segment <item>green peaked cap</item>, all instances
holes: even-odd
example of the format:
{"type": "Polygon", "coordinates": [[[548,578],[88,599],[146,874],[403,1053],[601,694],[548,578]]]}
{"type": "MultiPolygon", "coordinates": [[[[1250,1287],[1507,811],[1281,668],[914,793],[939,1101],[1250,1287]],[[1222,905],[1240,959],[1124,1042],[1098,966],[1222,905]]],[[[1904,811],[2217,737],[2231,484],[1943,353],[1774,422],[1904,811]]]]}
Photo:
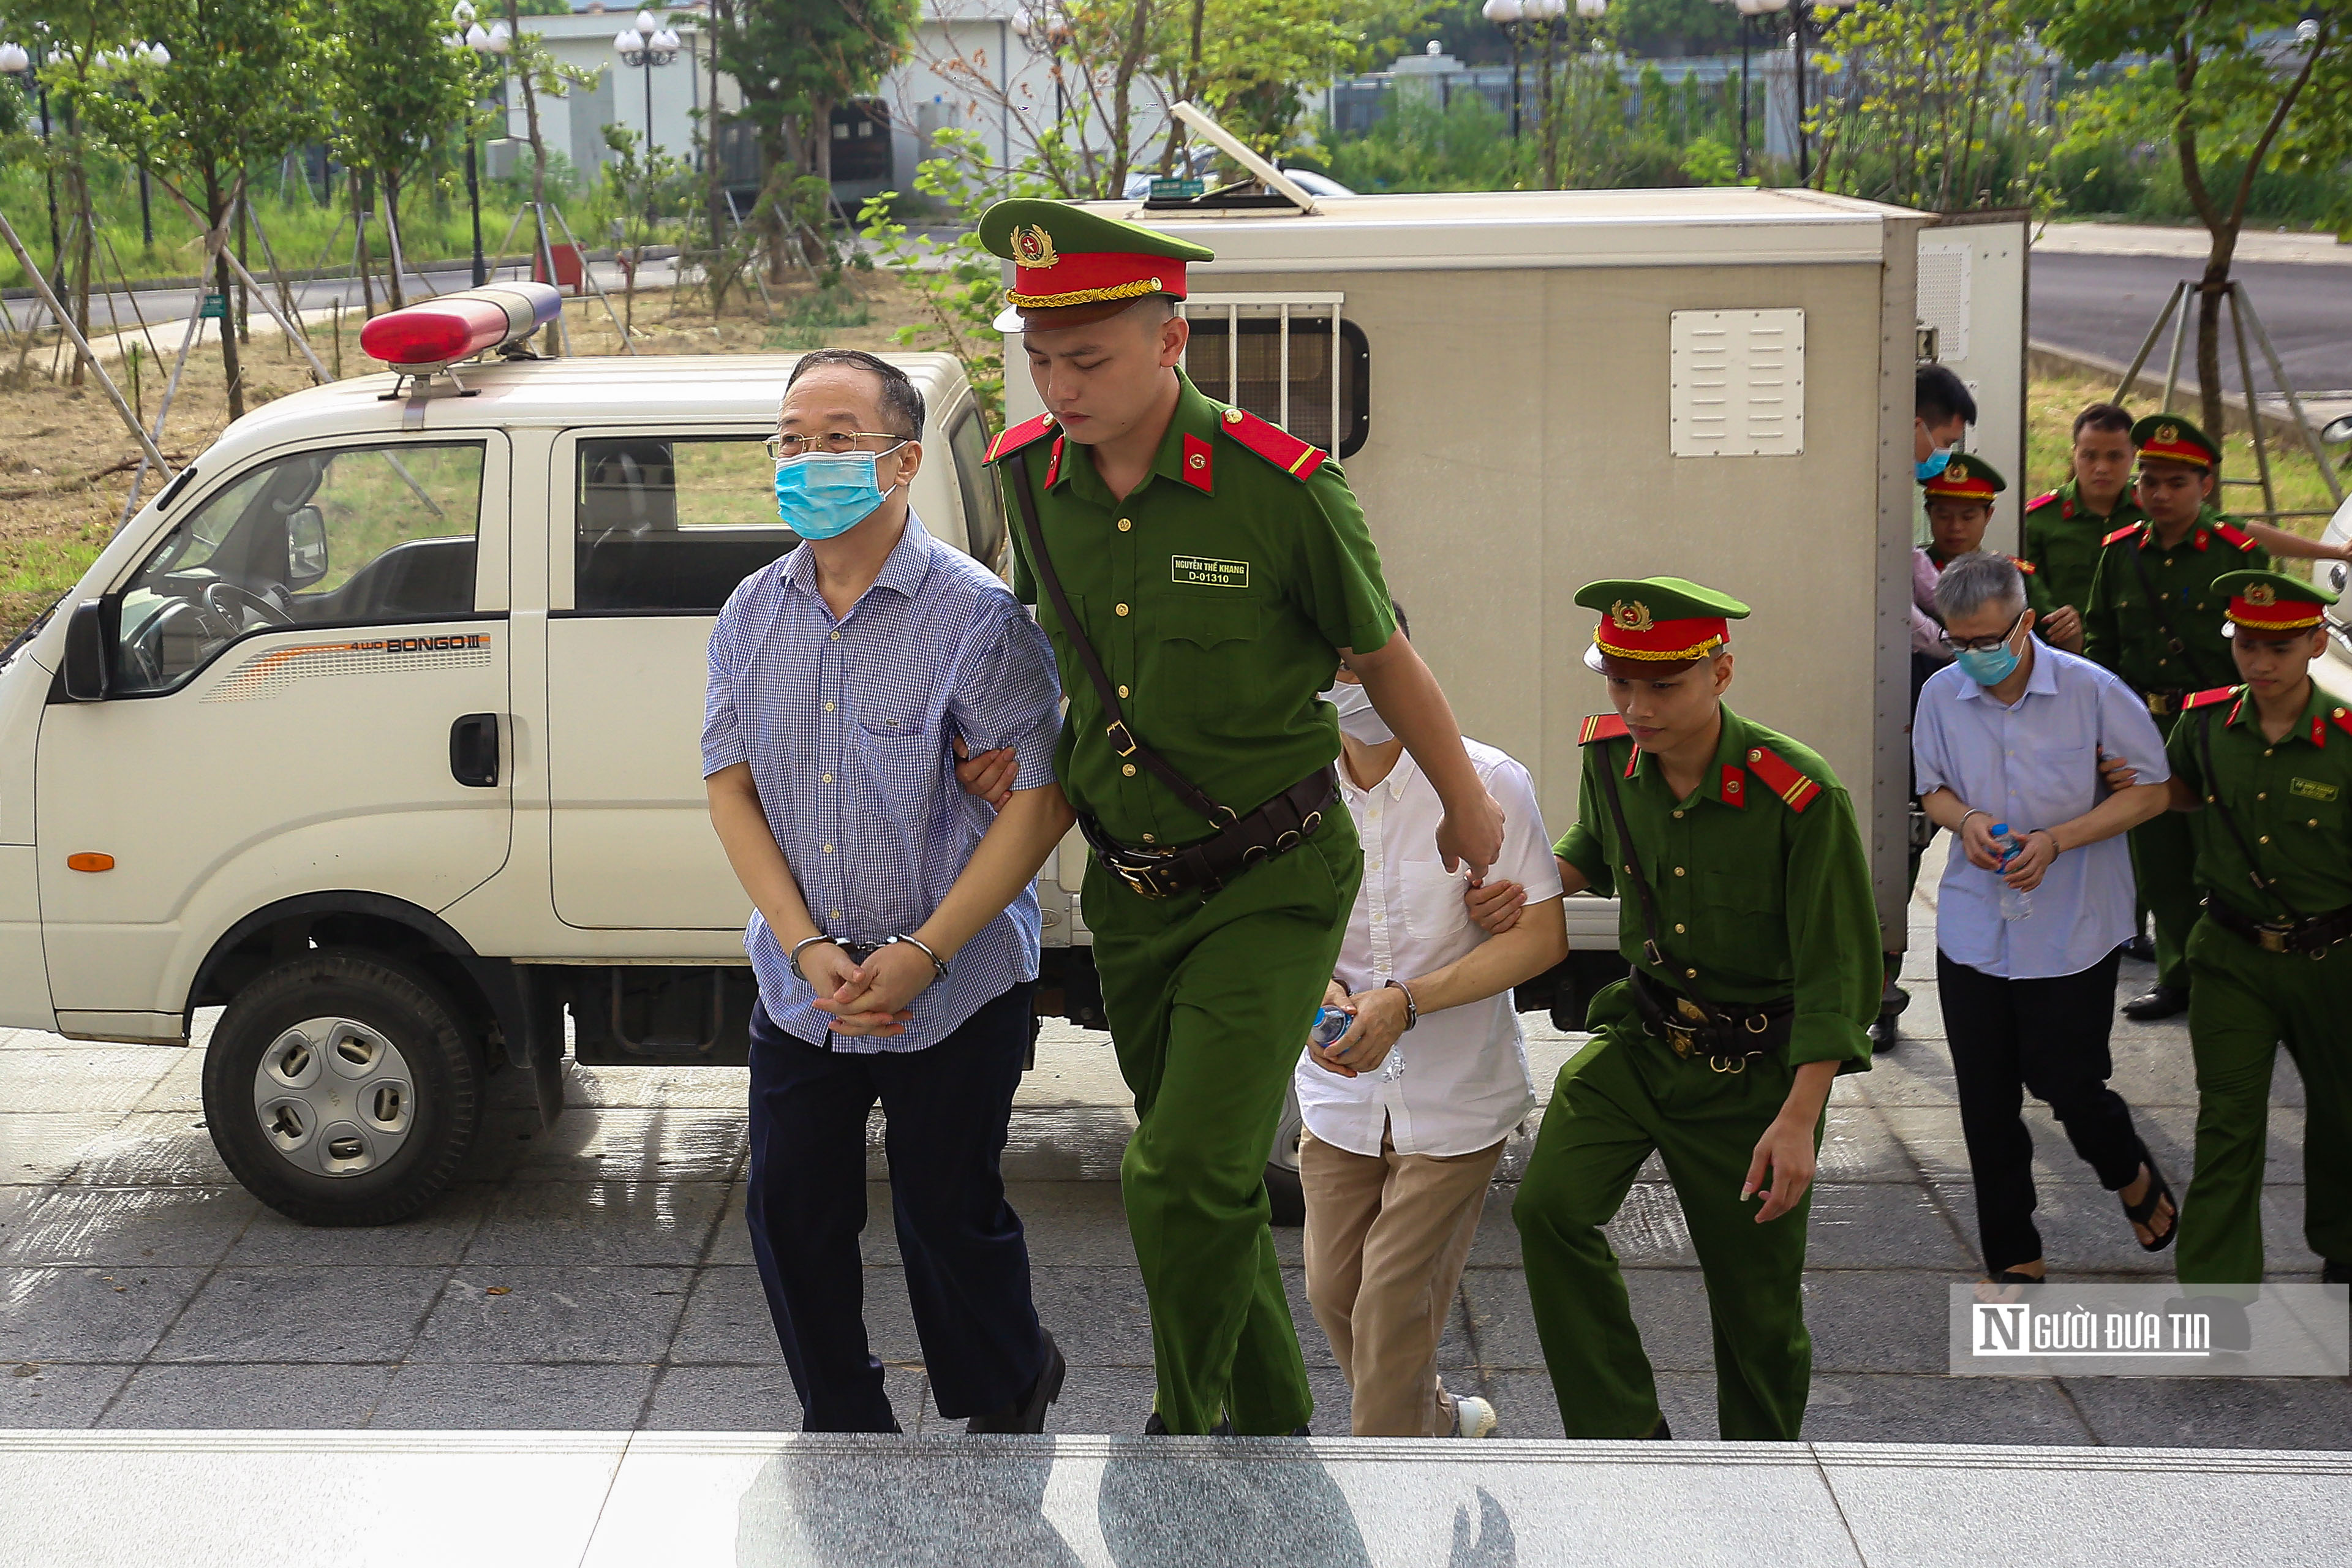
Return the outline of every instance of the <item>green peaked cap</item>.
{"type": "Polygon", "coordinates": [[[1041,230],[1056,254],[1118,253],[1158,256],[1183,261],[1213,261],[1214,253],[1203,246],[1055,200],[1041,198],[1012,198],[994,203],[982,215],[977,232],[985,249],[1002,258],[1023,261],[1015,247],[1015,229],[1041,230]]]}
{"type": "Polygon", "coordinates": [[[2129,437],[2140,457],[2185,463],[2210,469],[2217,464],[2220,448],[2195,423],[2179,415],[2168,412],[2144,416],[2133,425],[2129,437]]]}
{"type": "Polygon", "coordinates": [[[1580,606],[1608,615],[1618,605],[1638,604],[1646,608],[1649,617],[1658,621],[1699,618],[1741,619],[1750,616],[1749,606],[1723,594],[1679,577],[1663,576],[1642,579],[1604,579],[1588,583],[1576,592],[1573,602],[1580,606]]]}
{"type": "Polygon", "coordinates": [[[1946,499],[1985,499],[2006,490],[2008,484],[2004,477],[1980,455],[1961,453],[1952,455],[1941,473],[1922,482],[1923,489],[1930,498],[1940,496],[1946,499]]]}
{"type": "Polygon", "coordinates": [[[2245,569],[2220,574],[2212,580],[2212,588],[2234,597],[2262,597],[2258,595],[2249,595],[2249,590],[2267,585],[2273,602],[2335,605],[2338,601],[2338,594],[2301,579],[2275,571],[2245,569]]]}

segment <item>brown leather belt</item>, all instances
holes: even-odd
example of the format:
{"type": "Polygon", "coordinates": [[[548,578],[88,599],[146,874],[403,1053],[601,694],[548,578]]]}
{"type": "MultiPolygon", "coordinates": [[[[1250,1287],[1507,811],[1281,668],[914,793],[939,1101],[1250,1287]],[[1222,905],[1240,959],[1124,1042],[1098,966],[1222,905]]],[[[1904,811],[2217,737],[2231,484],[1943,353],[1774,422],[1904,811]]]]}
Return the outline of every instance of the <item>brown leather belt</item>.
{"type": "Polygon", "coordinates": [[[2334,947],[2352,938],[2352,907],[2295,921],[2260,922],[2221,900],[2208,897],[2203,907],[2218,925],[2268,952],[2303,955],[2315,960],[2324,959],[2334,947]]]}
{"type": "Polygon", "coordinates": [[[1664,1039],[1680,1058],[1705,1058],[1713,1071],[1730,1073],[1744,1072],[1749,1058],[1779,1051],[1790,1038],[1795,1004],[1793,998],[1754,1007],[1728,1007],[1718,1005],[1710,1009],[1657,982],[1637,967],[1630,971],[1631,994],[1648,1033],[1664,1039]]]}
{"type": "Polygon", "coordinates": [[[1213,893],[1251,866],[1291,850],[1318,830],[1337,793],[1332,771],[1326,766],[1232,822],[1210,837],[1189,845],[1166,848],[1129,846],[1112,838],[1094,816],[1079,814],[1081,832],[1107,868],[1139,897],[1158,900],[1199,889],[1213,893]]]}

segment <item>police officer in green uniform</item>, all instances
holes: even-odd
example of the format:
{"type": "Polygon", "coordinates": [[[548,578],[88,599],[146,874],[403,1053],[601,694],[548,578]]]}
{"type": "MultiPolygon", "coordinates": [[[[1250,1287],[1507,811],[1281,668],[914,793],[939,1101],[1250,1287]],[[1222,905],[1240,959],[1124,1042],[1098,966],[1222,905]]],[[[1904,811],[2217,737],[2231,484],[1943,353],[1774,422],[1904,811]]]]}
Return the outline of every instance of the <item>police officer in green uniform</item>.
{"type": "Polygon", "coordinates": [[[2237,571],[2214,579],[2213,591],[2227,595],[2233,659],[2243,683],[2191,695],[2168,742],[2173,805],[2190,825],[2203,913],[2189,937],[2189,1023],[2200,1098],[2194,1173],[2179,1218],[2178,1273],[2184,1285],[2258,1285],[2263,1274],[2261,1201],[2273,1060],[2283,1040],[2305,1086],[2305,1237],[2325,1262],[2325,1281],[2352,1283],[2352,1037],[2345,1015],[2352,991],[2352,712],[2313,682],[2309,665],[2327,651],[2324,613],[2336,595],[2275,572],[2237,571]]]}
{"type": "Polygon", "coordinates": [[[2118,529],[2145,520],[2132,491],[2132,416],[2116,404],[2094,403],[2079,412],[2072,425],[2071,475],[2062,485],[2027,503],[2023,518],[2023,557],[2034,569],[2027,580],[2028,605],[2037,613],[2037,631],[2054,645],[2080,653],[2083,640],[2082,611],[2087,605],[2104,539],[2118,529]]]}
{"type": "Polygon", "coordinates": [[[1668,1435],[1617,1261],[1604,1233],[1651,1151],[1661,1152],[1701,1262],[1713,1321],[1721,1436],[1734,1439],[1794,1440],[1808,1400],[1811,1352],[1801,1297],[1811,1180],[1832,1076],[1868,1068],[1882,963],[1872,888],[1852,802],[1823,761],[1808,748],[1731,711],[1720,700],[1733,675],[1727,621],[1748,615],[1747,605],[1679,578],[1589,583],[1575,601],[1603,615],[1587,663],[1604,673],[1615,711],[1586,720],[1577,823],[1555,846],[1565,887],[1616,895],[1629,978],[1601,990],[1590,1006],[1591,1043],[1562,1068],[1514,1207],[1537,1325],[1569,1436],[1621,1439],[1668,1435]]]}
{"type": "Polygon", "coordinates": [[[1158,1386],[1151,1432],[1285,1434],[1304,1426],[1312,1405],[1269,1227],[1263,1174],[1292,1070],[1328,983],[1361,875],[1361,851],[1329,772],[1340,747],[1334,710],[1317,700],[1343,658],[1440,793],[1446,813],[1430,857],[1483,876],[1501,847],[1501,814],[1472,768],[1444,693],[1393,623],[1389,592],[1360,509],[1336,462],[1264,419],[1206,397],[1181,371],[1186,264],[1211,258],[1203,247],[1055,202],[1014,199],[984,213],[979,235],[991,252],[1011,260],[1026,362],[1046,411],[993,443],[1018,553],[1017,586],[1053,639],[1069,706],[1056,770],[1094,850],[1081,895],[1115,1047],[1139,1118],[1120,1168],[1132,1238],[1150,1305],[1158,1386]]]}
{"type": "MultiPolygon", "coordinates": [[[[2228,681],[2233,671],[2223,627],[2224,595],[2213,589],[2214,579],[2227,572],[2268,566],[2271,559],[2259,542],[2214,509],[2219,448],[2197,426],[2177,414],[2159,414],[2138,420],[2131,433],[2138,452],[2137,500],[2148,521],[2116,529],[2105,537],[2084,616],[2084,655],[2111,669],[2138,691],[2160,726],[2170,723],[2189,693],[2228,681]]],[[[2144,1021],[2173,1016],[2188,1007],[2190,978],[2184,950],[2197,913],[2188,825],[2177,815],[2167,814],[2131,830],[2128,841],[2140,899],[2153,918],[2158,975],[2152,989],[2123,1005],[2124,1016],[2144,1021]]]]}

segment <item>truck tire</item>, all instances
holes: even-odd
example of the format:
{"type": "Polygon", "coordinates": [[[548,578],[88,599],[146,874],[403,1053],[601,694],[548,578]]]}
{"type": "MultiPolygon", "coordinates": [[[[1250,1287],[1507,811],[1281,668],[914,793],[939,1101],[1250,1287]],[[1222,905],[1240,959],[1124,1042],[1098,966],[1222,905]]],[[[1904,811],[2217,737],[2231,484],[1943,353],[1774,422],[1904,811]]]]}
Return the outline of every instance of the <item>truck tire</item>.
{"type": "Polygon", "coordinates": [[[475,1141],[480,1121],[483,1065],[446,996],[428,976],[398,960],[364,951],[328,950],[307,952],[266,970],[230,1000],[215,1029],[203,1068],[203,1100],[213,1143],[237,1181],[263,1203],[298,1222],[318,1226],[383,1226],[409,1218],[435,1199],[450,1183],[475,1141]]]}

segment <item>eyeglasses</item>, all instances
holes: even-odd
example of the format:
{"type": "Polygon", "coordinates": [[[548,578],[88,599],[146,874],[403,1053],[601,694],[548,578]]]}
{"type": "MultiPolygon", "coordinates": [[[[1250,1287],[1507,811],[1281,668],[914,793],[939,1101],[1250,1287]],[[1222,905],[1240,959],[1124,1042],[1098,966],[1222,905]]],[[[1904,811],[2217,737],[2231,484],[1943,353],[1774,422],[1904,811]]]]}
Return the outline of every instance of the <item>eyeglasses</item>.
{"type": "Polygon", "coordinates": [[[878,453],[911,439],[894,433],[837,431],[816,435],[782,435],[768,437],[763,444],[771,461],[781,461],[816,452],[837,454],[871,450],[878,453]],[[884,443],[882,447],[869,447],[863,444],[869,441],[884,443]]]}
{"type": "Polygon", "coordinates": [[[1945,649],[1954,653],[1971,651],[1990,651],[2005,645],[2016,632],[2026,612],[2022,609],[2001,634],[1991,637],[1955,638],[1947,632],[1938,639],[1945,649]]]}

